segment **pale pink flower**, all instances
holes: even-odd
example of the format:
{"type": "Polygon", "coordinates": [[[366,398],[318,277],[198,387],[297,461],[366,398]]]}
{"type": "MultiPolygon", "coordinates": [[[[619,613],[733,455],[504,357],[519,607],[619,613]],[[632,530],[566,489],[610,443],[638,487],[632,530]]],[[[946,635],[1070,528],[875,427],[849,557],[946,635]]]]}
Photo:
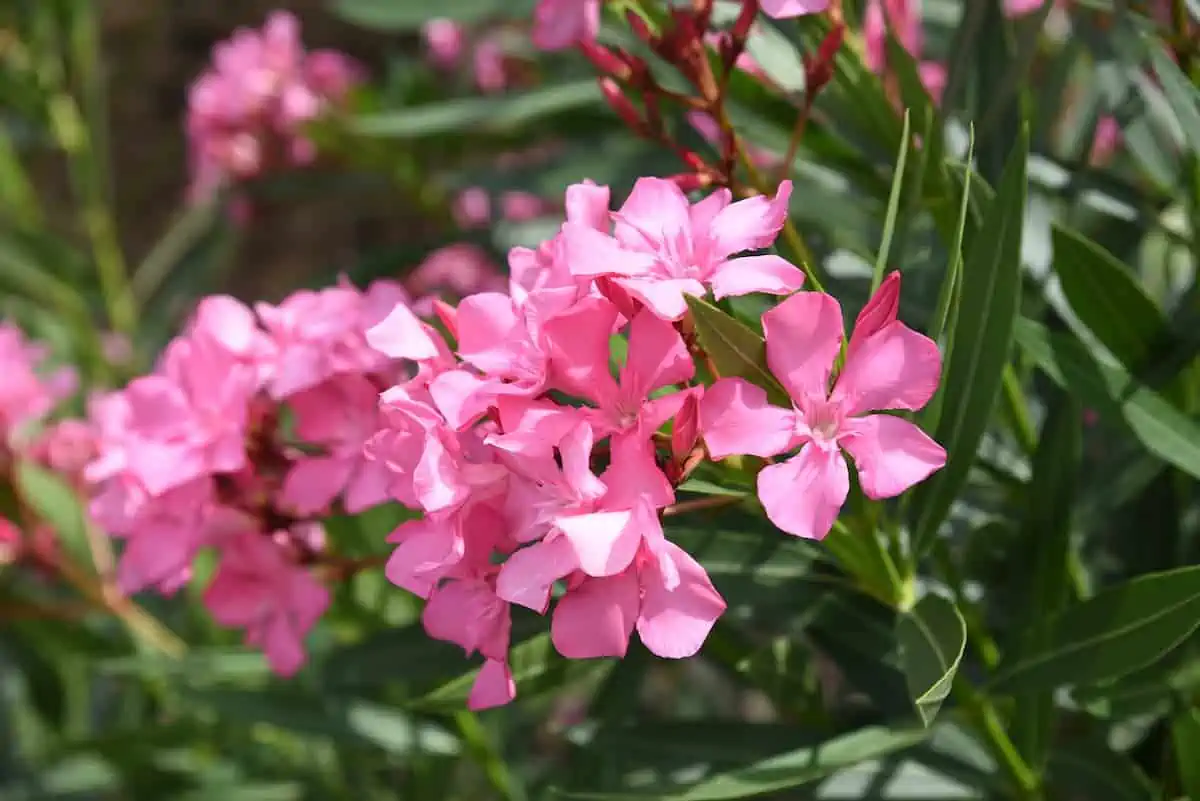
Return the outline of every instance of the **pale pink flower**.
{"type": "Polygon", "coordinates": [[[501,214],[505,220],[512,222],[522,222],[536,219],[544,215],[554,207],[543,198],[529,192],[513,190],[502,193],[500,198],[501,214]]]}
{"type": "Polygon", "coordinates": [[[223,350],[237,361],[252,368],[260,384],[269,380],[278,354],[274,342],[259,326],[252,310],[237,299],[226,295],[213,295],[200,301],[183,336],[187,338],[202,339],[223,350]]]}
{"type": "Polygon", "coordinates": [[[773,200],[760,195],[733,203],[728,189],[719,190],[693,205],[674,182],[658,178],[640,178],[621,209],[613,215],[616,222],[613,236],[570,221],[562,226],[567,260],[574,275],[590,277],[611,276],[616,284],[664,320],[679,320],[687,311],[685,295],[704,297],[710,285],[715,298],[759,292],[783,295],[800,288],[804,273],[777,255],[733,256],[738,253],[770,247],[785,222],[792,184],[784,180],[773,200]]]}
{"type": "Polygon", "coordinates": [[[293,676],[305,662],[303,639],[328,607],[331,599],[329,591],[314,579],[306,569],[290,561],[285,550],[272,539],[257,532],[249,532],[226,542],[221,548],[221,559],[213,580],[204,594],[204,602],[215,620],[224,626],[245,628],[246,644],[262,648],[272,669],[281,676],[293,676]]]}
{"type": "Polygon", "coordinates": [[[533,42],[539,48],[545,50],[557,50],[569,47],[578,42],[594,40],[599,29],[601,0],[538,0],[534,17],[533,42]]]}
{"type": "Polygon", "coordinates": [[[768,16],[778,19],[821,13],[828,8],[829,0],[761,0],[761,9],[768,16]]]}
{"type": "Polygon", "coordinates": [[[838,301],[823,293],[805,292],[788,298],[763,316],[768,366],[792,398],[791,410],[768,405],[766,391],[742,379],[722,379],[707,391],[701,405],[701,425],[711,457],[717,460],[736,453],[770,457],[800,447],[799,453],[785,462],[769,465],[758,474],[758,495],[770,520],[785,532],[808,538],[822,539],[831,528],[850,488],[843,448],[854,459],[864,494],[873,499],[895,497],[945,465],[946,451],[912,423],[898,416],[868,413],[877,410],[916,410],[923,407],[935,393],[940,373],[940,356],[935,342],[895,320],[877,312],[879,306],[868,306],[859,320],[871,332],[848,354],[844,368],[830,391],[830,374],[842,343],[843,325],[838,301]]]}
{"type": "Polygon", "coordinates": [[[14,444],[28,426],[40,420],[62,400],[74,393],[77,383],[75,372],[69,368],[61,368],[44,374],[40,369],[49,354],[44,347],[28,342],[19,328],[7,323],[0,323],[0,416],[0,446],[14,444]]]}
{"type": "Polygon", "coordinates": [[[422,27],[422,36],[427,54],[434,65],[444,69],[452,68],[459,62],[465,49],[465,34],[462,26],[453,20],[441,18],[428,20],[422,27]]]}
{"type": "Polygon", "coordinates": [[[296,417],[296,435],[307,443],[322,446],[323,455],[298,458],[293,463],[284,483],[280,500],[281,505],[301,515],[310,515],[328,510],[336,498],[344,492],[343,505],[348,513],[355,514],[387,500],[391,474],[387,467],[364,455],[364,444],[380,428],[378,390],[371,381],[360,375],[343,375],[292,396],[288,402],[296,417]]]}
{"type": "Polygon", "coordinates": [[[309,164],[316,156],[315,144],[305,135],[304,126],[344,100],[351,88],[361,80],[361,71],[347,56],[331,51],[305,52],[301,43],[298,20],[286,11],[273,11],[260,31],[237,29],[230,39],[214,46],[212,67],[196,80],[189,90],[186,128],[189,141],[193,199],[202,199],[224,181],[250,178],[276,167],[309,164]]]}

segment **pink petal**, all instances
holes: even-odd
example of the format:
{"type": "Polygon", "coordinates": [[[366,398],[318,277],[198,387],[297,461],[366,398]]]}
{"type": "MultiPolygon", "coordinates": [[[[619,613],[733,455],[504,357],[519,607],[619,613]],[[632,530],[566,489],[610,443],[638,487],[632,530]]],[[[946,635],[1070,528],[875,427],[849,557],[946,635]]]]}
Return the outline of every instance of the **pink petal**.
{"type": "Polygon", "coordinates": [[[276,613],[266,624],[265,641],[262,645],[265,656],[274,673],[286,679],[298,672],[306,659],[301,635],[293,626],[288,616],[276,613]]]}
{"type": "MultiPolygon", "coordinates": [[[[727,188],[721,187],[690,207],[689,212],[690,223],[693,230],[707,230],[720,212],[730,205],[732,198],[732,192],[727,188]]],[[[719,129],[714,119],[709,115],[699,112],[689,112],[688,118],[695,124],[695,119],[704,120],[701,124],[706,127],[702,130],[711,141],[716,141],[719,134],[719,129]]]]}
{"type": "Polygon", "coordinates": [[[710,232],[713,249],[711,255],[716,258],[723,258],[742,251],[766,248],[774,242],[786,219],[792,187],[791,180],[784,180],[779,187],[774,199],[759,195],[736,202],[726,207],[713,219],[710,232]]]}
{"type": "Polygon", "coordinates": [[[589,226],[573,222],[565,222],[560,230],[564,258],[574,276],[593,277],[607,275],[639,275],[648,272],[654,264],[654,259],[649,255],[626,250],[616,239],[589,226]]]}
{"type": "Polygon", "coordinates": [[[713,586],[705,570],[689,555],[673,543],[666,542],[661,546],[673,562],[678,576],[678,583],[669,591],[656,570],[644,570],[642,580],[644,592],[637,628],[640,637],[648,649],[660,657],[676,659],[690,657],[697,653],[717,620],[727,608],[725,602],[713,586]]]}
{"type": "Polygon", "coordinates": [[[866,339],[897,319],[901,284],[901,273],[894,270],[886,276],[877,290],[870,298],[857,317],[847,348],[847,359],[862,345],[866,339]]]}
{"type": "Polygon", "coordinates": [[[562,473],[567,485],[578,497],[591,500],[599,499],[606,491],[606,487],[591,471],[590,463],[593,445],[593,433],[590,425],[581,422],[561,440],[558,447],[562,463],[562,473]]]}
{"type": "Polygon", "coordinates": [[[829,4],[829,0],[761,0],[762,11],[768,16],[776,19],[780,19],[819,13],[825,11],[829,4]]]}
{"type": "Polygon", "coordinates": [[[936,392],[941,370],[940,352],[934,341],[899,322],[893,322],[864,341],[852,358],[848,358],[831,396],[831,401],[842,404],[845,415],[856,416],[870,411],[896,409],[915,410],[923,407],[936,392]]]}
{"type": "Polygon", "coordinates": [[[422,598],[428,598],[437,584],[448,571],[462,559],[465,551],[465,543],[454,526],[428,519],[405,522],[388,539],[400,538],[400,543],[390,556],[385,567],[385,574],[390,582],[422,598]]]}
{"type": "Polygon", "coordinates": [[[654,252],[660,244],[691,233],[689,210],[690,205],[685,195],[674,181],[655,177],[644,177],[638,179],[625,202],[613,216],[616,222],[614,233],[617,240],[625,247],[650,252],[654,252]]]}
{"type": "Polygon", "coordinates": [[[565,195],[566,220],[586,226],[607,234],[610,224],[610,189],[606,186],[598,186],[589,181],[568,186],[565,195]]]}
{"type": "Polygon", "coordinates": [[[611,441],[611,460],[601,479],[609,489],[602,501],[604,509],[635,509],[639,515],[645,514],[639,508],[646,504],[651,510],[647,516],[657,522],[657,517],[652,510],[664,507],[674,502],[674,492],[669,481],[657,464],[654,445],[646,435],[634,432],[624,435],[615,435],[611,441]]]}
{"type": "Polygon", "coordinates": [[[582,300],[570,311],[546,323],[543,332],[550,353],[552,380],[556,388],[603,405],[610,403],[615,399],[617,386],[610,372],[610,340],[619,313],[614,305],[603,297],[589,297],[582,300]]]}
{"type": "Polygon", "coordinates": [[[286,477],[279,502],[286,508],[300,515],[308,515],[327,510],[349,480],[353,464],[351,460],[339,458],[308,458],[295,462],[286,477]]]}
{"type": "Polygon", "coordinates": [[[641,541],[641,533],[638,529],[636,517],[631,511],[622,510],[560,517],[555,522],[556,526],[563,534],[574,550],[580,569],[589,576],[600,577],[612,576],[624,570],[633,560],[641,541]]]}
{"type": "Polygon", "coordinates": [[[803,271],[781,257],[774,255],[760,255],[732,259],[719,264],[711,280],[714,298],[719,299],[728,296],[739,296],[755,292],[777,295],[786,295],[799,289],[804,281],[803,271]]]}
{"type": "Polygon", "coordinates": [[[834,298],[822,292],[802,292],[787,298],[762,316],[769,368],[795,401],[807,398],[825,398],[833,363],[840,350],[843,330],[840,306],[834,298]]]}
{"type": "Polygon", "coordinates": [[[474,712],[505,705],[516,697],[516,686],[510,669],[507,663],[499,660],[487,659],[480,670],[468,698],[468,708],[474,712]]]}
{"type": "Polygon", "coordinates": [[[497,596],[505,601],[526,607],[540,614],[544,614],[548,606],[553,582],[565,577],[578,568],[578,561],[574,549],[564,536],[550,538],[518,550],[509,556],[498,574],[496,588],[497,596]]]}
{"type": "Polygon", "coordinates": [[[946,461],[946,451],[914,424],[899,417],[888,415],[870,415],[849,420],[844,427],[844,433],[839,442],[850,454],[854,460],[863,491],[869,498],[876,499],[895,497],[943,467],[946,461]]]}
{"type": "Polygon", "coordinates": [[[487,292],[473,295],[463,300],[457,308],[458,348],[460,356],[486,373],[504,374],[510,365],[506,346],[514,339],[523,337],[520,321],[509,297],[503,293],[487,292]]]}
{"type": "Polygon", "coordinates": [[[619,285],[641,302],[660,319],[674,322],[680,319],[688,312],[685,296],[704,297],[708,292],[701,282],[695,279],[682,279],[626,278],[618,280],[619,285]]]}
{"type": "Polygon", "coordinates": [[[711,459],[723,459],[729,456],[745,454],[767,458],[788,449],[792,439],[796,413],[769,404],[765,390],[740,378],[726,378],[719,380],[707,390],[700,404],[700,425],[711,459]]]}
{"type": "Polygon", "coordinates": [[[693,361],[681,336],[671,324],[659,318],[649,311],[643,310],[633,320],[630,326],[626,362],[621,371],[620,382],[623,395],[626,399],[644,401],[652,391],[671,385],[685,383],[694,376],[695,368],[693,361]]]}
{"type": "Polygon", "coordinates": [[[401,358],[413,360],[422,360],[435,358],[438,354],[438,349],[425,327],[411,310],[403,304],[397,304],[383,320],[367,330],[365,334],[367,342],[374,349],[392,358],[401,358]]]}
{"type": "Polygon", "coordinates": [[[555,649],[566,658],[577,659],[624,657],[639,610],[639,584],[633,569],[611,577],[587,579],[559,600],[552,618],[551,633],[555,649]]]}
{"type": "Polygon", "coordinates": [[[451,508],[464,502],[469,495],[471,489],[465,481],[459,469],[456,457],[450,453],[437,437],[428,437],[425,443],[425,449],[413,474],[413,489],[418,500],[425,512],[435,512],[451,508]]]}
{"type": "Polygon", "coordinates": [[[348,514],[357,514],[388,500],[392,476],[390,469],[383,464],[361,458],[344,492],[343,504],[348,514]]]}
{"type": "Polygon", "coordinates": [[[496,398],[497,381],[480,377],[464,370],[451,370],[437,376],[429,386],[429,390],[438,410],[453,429],[458,430],[466,428],[487,412],[496,398]]]}
{"type": "Polygon", "coordinates": [[[839,450],[831,449],[825,450],[811,444],[802,448],[798,455],[785,462],[765,467],[759,474],[757,482],[758,495],[771,522],[786,533],[810,539],[823,539],[832,527],[847,496],[849,487],[848,468],[839,450]]]}

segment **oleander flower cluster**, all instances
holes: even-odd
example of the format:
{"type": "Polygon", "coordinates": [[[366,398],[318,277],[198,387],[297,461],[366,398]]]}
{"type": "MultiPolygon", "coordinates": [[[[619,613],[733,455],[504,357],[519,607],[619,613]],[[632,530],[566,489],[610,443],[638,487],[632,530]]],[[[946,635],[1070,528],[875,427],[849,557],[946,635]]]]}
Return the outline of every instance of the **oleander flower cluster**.
{"type": "Polygon", "coordinates": [[[68,367],[45,369],[49,351],[45,346],[29,341],[19,327],[0,320],[0,451],[27,447],[34,427],[57,405],[76,391],[77,377],[75,371],[68,367]]]}
{"type": "Polygon", "coordinates": [[[421,324],[407,309],[407,295],[397,283],[377,282],[363,292],[345,282],[320,291],[298,291],[278,305],[258,303],[253,310],[227,295],[204,298],[184,332],[168,344],[154,372],[135,379],[122,390],[92,398],[89,410],[93,458],[81,472],[91,492],[90,514],[110,535],[125,541],[116,577],[127,594],[150,588],[169,595],[191,580],[199,552],[213,548],[218,556],[216,572],[205,591],[203,600],[219,624],[245,629],[247,643],[262,648],[274,670],[283,675],[294,673],[304,661],[303,638],[330,603],[329,591],[312,575],[326,548],[321,520],[336,507],[352,514],[385,501],[388,476],[380,464],[364,457],[363,442],[379,425],[378,392],[397,381],[405,366],[368,345],[365,332],[380,320],[409,313],[416,350],[395,352],[423,358],[421,324]]]}
{"type": "Polygon", "coordinates": [[[363,79],[359,66],[344,54],[330,50],[306,51],[301,40],[299,20],[287,11],[274,11],[260,30],[240,29],[214,47],[211,67],[190,86],[186,126],[192,177],[191,194],[199,199],[224,182],[250,179],[276,169],[308,165],[316,159],[318,149],[304,128],[331,108],[343,104],[349,91],[363,79]]]}
{"type": "MultiPolygon", "coordinates": [[[[513,249],[509,292],[483,292],[437,310],[456,347],[425,326],[413,376],[380,394],[381,426],[366,443],[366,457],[389,471],[388,496],[423,513],[391,534],[395,546],[386,569],[389,580],[428,600],[422,619],[429,634],[482,655],[484,662],[469,700],[475,709],[505,703],[516,693],[508,663],[512,604],[549,615],[552,643],[567,658],[621,657],[635,632],[649,651],[666,658],[684,658],[697,652],[726,605],[701,565],[665,535],[661,517],[677,502],[676,488],[704,439],[711,455],[799,453],[766,469],[759,477],[759,497],[775,525],[792,534],[820,539],[828,532],[849,489],[843,449],[855,460],[866,494],[891,498],[944,464],[943,450],[909,421],[876,410],[921,408],[936,389],[941,364],[936,344],[896,320],[899,276],[890,278],[861,316],[837,382],[829,382],[842,339],[841,309],[828,294],[800,292],[804,273],[769,249],[784,223],[791,185],[785,181],[774,198],[757,196],[735,202],[725,189],[692,203],[671,180],[643,177],[620,208],[612,212],[608,188],[584,183],[567,189],[565,222],[556,236],[535,249],[513,249]],[[791,408],[770,407],[764,390],[739,379],[722,379],[706,389],[698,379],[686,297],[722,298],[751,293],[790,296],[764,317],[771,369],[792,397],[791,408]]],[[[415,335],[407,309],[400,308],[366,333],[369,343],[396,359],[413,355],[415,335]]]]}

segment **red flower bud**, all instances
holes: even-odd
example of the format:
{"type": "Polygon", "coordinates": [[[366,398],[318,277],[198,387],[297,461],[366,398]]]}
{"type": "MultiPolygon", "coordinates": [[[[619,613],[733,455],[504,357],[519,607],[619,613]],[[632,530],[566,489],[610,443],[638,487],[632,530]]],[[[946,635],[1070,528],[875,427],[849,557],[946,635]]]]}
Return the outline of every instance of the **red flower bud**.
{"type": "Polygon", "coordinates": [[[604,77],[599,79],[600,88],[607,102],[624,122],[635,131],[642,131],[645,126],[637,110],[613,78],[604,77]]]}
{"type": "Polygon", "coordinates": [[[620,81],[628,81],[633,75],[633,70],[628,54],[621,51],[616,53],[594,41],[583,41],[578,44],[581,51],[603,75],[610,76],[620,81]]]}

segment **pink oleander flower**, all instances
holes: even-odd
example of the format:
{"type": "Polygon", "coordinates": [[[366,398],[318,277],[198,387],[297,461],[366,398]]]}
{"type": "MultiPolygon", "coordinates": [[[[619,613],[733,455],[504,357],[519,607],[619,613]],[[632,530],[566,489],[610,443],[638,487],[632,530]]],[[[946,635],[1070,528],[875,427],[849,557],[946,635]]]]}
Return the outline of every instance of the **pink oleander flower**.
{"type": "Polygon", "coordinates": [[[281,676],[293,676],[306,660],[302,640],[328,607],[331,599],[329,591],[314,579],[306,569],[292,562],[280,543],[257,532],[250,532],[232,538],[221,545],[221,559],[213,580],[205,592],[204,601],[215,620],[223,626],[245,628],[247,644],[261,648],[273,670],[281,676]]]}
{"type": "Polygon", "coordinates": [[[344,493],[343,506],[348,513],[355,514],[387,500],[391,475],[387,468],[364,455],[364,444],[379,428],[378,388],[364,376],[351,374],[338,377],[292,396],[288,403],[296,416],[296,434],[306,443],[319,446],[324,450],[323,455],[297,458],[284,481],[280,503],[285,508],[305,516],[328,511],[336,498],[344,493]]]}
{"type": "Polygon", "coordinates": [[[279,166],[302,166],[315,160],[316,147],[303,131],[305,125],[321,116],[329,107],[343,102],[347,93],[360,79],[360,70],[347,56],[329,50],[306,53],[300,40],[299,21],[287,11],[273,11],[260,31],[238,29],[230,39],[214,46],[212,67],[195,81],[189,91],[186,129],[189,139],[193,197],[204,197],[223,181],[247,179],[279,166]]]}
{"type": "Polygon", "coordinates": [[[470,229],[486,226],[491,220],[492,213],[490,196],[483,187],[469,187],[460,192],[456,197],[452,205],[452,212],[456,221],[461,228],[470,229]]]}
{"type": "Polygon", "coordinates": [[[44,374],[39,369],[49,354],[44,347],[28,342],[20,329],[11,324],[0,322],[0,447],[13,445],[25,435],[28,426],[39,421],[61,401],[74,393],[77,383],[75,372],[69,368],[62,368],[44,374]]]}
{"type": "Polygon", "coordinates": [[[601,0],[539,0],[535,10],[533,34],[533,43],[542,50],[558,50],[567,48],[580,41],[594,41],[599,28],[601,0]]]}
{"type": "MultiPolygon", "coordinates": [[[[365,294],[347,283],[317,292],[302,290],[290,296],[277,306],[259,303],[255,308],[278,353],[276,364],[267,388],[272,398],[281,399],[319,384],[337,375],[369,373],[388,367],[389,358],[367,343],[365,332],[390,314],[396,318],[408,318],[408,331],[419,332],[423,329],[407,305],[407,294],[398,284],[380,281],[371,285],[365,294]]],[[[415,333],[408,341],[408,359],[433,358],[437,350],[428,337],[415,333]]]]}
{"type": "Polygon", "coordinates": [[[630,323],[625,359],[615,381],[610,371],[610,340],[620,318],[616,306],[601,298],[589,298],[580,302],[571,313],[548,323],[546,328],[551,350],[555,386],[596,405],[588,419],[599,437],[614,435],[614,449],[623,438],[647,439],[678,412],[687,396],[687,392],[675,392],[651,399],[652,393],[667,387],[686,384],[695,374],[694,363],[681,336],[672,325],[647,310],[640,311],[630,323]]]}
{"type": "Polygon", "coordinates": [[[761,0],[761,9],[767,16],[777,19],[781,19],[824,12],[828,8],[829,0],[761,0]]]}
{"type": "Polygon", "coordinates": [[[473,710],[481,710],[509,703],[516,695],[515,683],[508,665],[508,653],[511,629],[509,605],[496,596],[493,583],[486,574],[495,570],[447,582],[433,591],[423,611],[422,622],[430,637],[459,645],[469,655],[477,652],[484,656],[485,662],[468,697],[468,707],[473,710]]]}
{"type": "Polygon", "coordinates": [[[452,20],[439,18],[427,21],[422,28],[422,36],[429,59],[437,67],[447,69],[454,67],[461,59],[466,47],[466,37],[462,25],[452,20]]]}
{"type": "Polygon", "coordinates": [[[777,255],[733,256],[738,253],[770,247],[785,222],[792,184],[784,180],[773,200],[761,195],[732,203],[731,193],[723,188],[692,205],[674,182],[659,178],[640,178],[621,209],[613,214],[615,229],[611,236],[588,226],[568,221],[562,230],[567,262],[574,275],[594,278],[611,275],[614,283],[664,320],[679,320],[687,311],[685,295],[703,297],[711,286],[715,298],[759,292],[781,295],[797,290],[803,282],[803,272],[777,255]]]}
{"type": "Polygon", "coordinates": [[[823,293],[807,292],[794,295],[763,315],[768,365],[793,402],[790,410],[768,405],[766,391],[741,379],[721,379],[707,391],[701,405],[701,427],[712,459],[738,454],[772,457],[799,447],[798,455],[763,469],[758,476],[758,495],[770,520],[783,531],[806,538],[822,539],[831,528],[848,493],[849,479],[843,448],[853,458],[864,493],[872,499],[895,497],[945,465],[945,450],[912,423],[898,416],[870,413],[877,410],[919,410],[935,393],[940,374],[940,356],[936,343],[895,319],[894,300],[899,288],[899,273],[894,273],[860,315],[847,351],[845,366],[830,389],[831,372],[843,340],[842,310],[835,299],[823,293]]]}

